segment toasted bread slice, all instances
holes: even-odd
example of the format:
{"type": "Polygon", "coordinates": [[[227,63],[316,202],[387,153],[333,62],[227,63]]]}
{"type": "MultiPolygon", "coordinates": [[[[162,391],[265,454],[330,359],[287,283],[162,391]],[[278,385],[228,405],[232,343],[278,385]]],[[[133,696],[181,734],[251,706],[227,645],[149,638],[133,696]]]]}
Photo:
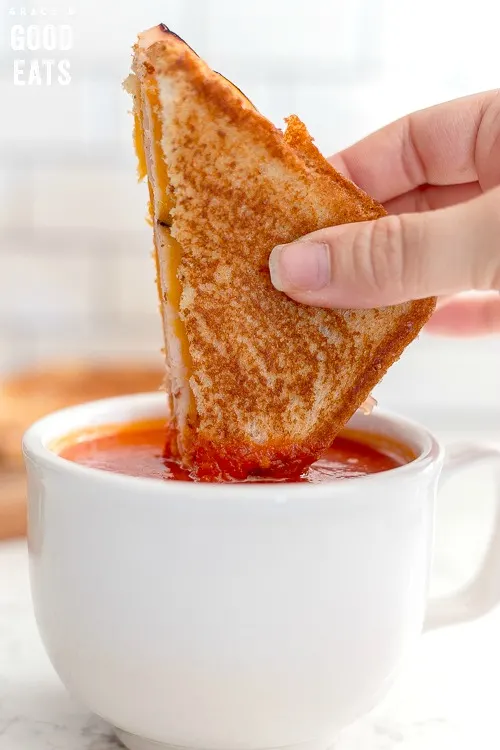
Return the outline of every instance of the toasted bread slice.
{"type": "Polygon", "coordinates": [[[284,135],[262,116],[238,89],[208,67],[182,40],[162,25],[140,35],[127,88],[133,93],[140,173],[148,172],[173,419],[177,437],[173,449],[199,478],[242,479],[254,475],[288,476],[313,462],[331,442],[430,316],[436,303],[432,298],[377,310],[326,310],[301,306],[273,288],[267,267],[271,248],[326,226],[380,218],[385,209],[340,174],[321,156],[300,120],[292,115],[284,135]]]}

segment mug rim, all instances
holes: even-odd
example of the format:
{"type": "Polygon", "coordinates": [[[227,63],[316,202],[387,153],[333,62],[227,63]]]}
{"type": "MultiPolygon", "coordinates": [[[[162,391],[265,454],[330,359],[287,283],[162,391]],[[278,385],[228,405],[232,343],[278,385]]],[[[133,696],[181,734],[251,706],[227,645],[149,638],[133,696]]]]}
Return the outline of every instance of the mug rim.
{"type": "Polygon", "coordinates": [[[90,427],[102,425],[116,425],[164,416],[168,419],[168,405],[163,392],[124,395],[87,402],[52,412],[33,423],[24,433],[22,444],[24,459],[44,468],[85,480],[95,480],[109,487],[135,489],[140,493],[159,493],[164,497],[173,493],[177,495],[209,495],[215,491],[224,495],[228,493],[242,497],[297,495],[317,497],[326,494],[340,494],[346,491],[351,493],[364,484],[370,484],[375,489],[385,482],[401,481],[420,475],[438,462],[443,454],[442,446],[429,430],[411,419],[377,407],[369,419],[395,426],[397,430],[411,434],[415,442],[422,446],[416,458],[395,468],[342,481],[318,483],[256,482],[243,483],[233,482],[196,482],[181,480],[169,481],[147,477],[140,477],[111,472],[79,464],[63,457],[48,447],[49,443],[90,427]],[[140,413],[132,417],[128,413],[133,410],[140,413]],[[116,417],[117,412],[128,418],[122,419],[116,417]]]}

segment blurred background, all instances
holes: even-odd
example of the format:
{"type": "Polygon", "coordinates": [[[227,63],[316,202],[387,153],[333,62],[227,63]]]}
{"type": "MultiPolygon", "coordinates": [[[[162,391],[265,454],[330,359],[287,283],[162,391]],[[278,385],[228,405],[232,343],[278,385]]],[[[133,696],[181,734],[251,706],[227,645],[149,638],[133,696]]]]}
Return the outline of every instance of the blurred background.
{"type": "MultiPolygon", "coordinates": [[[[136,184],[129,99],[120,86],[129,69],[132,47],[138,31],[163,21],[178,33],[217,70],[236,83],[277,126],[293,111],[305,121],[324,154],[331,154],[390,121],[413,110],[499,85],[500,55],[500,3],[490,0],[265,0],[136,0],[0,0],[0,539],[25,533],[25,480],[20,451],[21,432],[38,416],[59,406],[113,392],[152,389],[161,383],[162,345],[151,251],[151,229],[146,223],[146,186],[136,184]],[[37,49],[37,35],[46,24],[66,29],[60,39],[45,39],[47,49],[37,49]],[[52,63],[69,62],[70,82],[59,82],[57,69],[49,85],[46,72],[52,63]],[[107,362],[108,372],[86,370],[84,362],[107,362]]],[[[500,440],[500,336],[461,341],[421,335],[375,391],[381,405],[408,414],[436,430],[446,441],[474,437],[500,440]]],[[[480,559],[494,511],[491,477],[482,467],[447,485],[438,513],[438,548],[432,586],[437,594],[463,583],[480,559]]]]}
{"type": "MultiPolygon", "coordinates": [[[[500,85],[500,2],[491,0],[213,0],[0,0],[0,539],[24,535],[26,486],[20,447],[23,429],[45,411],[110,393],[157,388],[162,378],[161,334],[151,253],[151,229],[146,223],[146,186],[137,184],[129,99],[120,86],[128,71],[136,32],[163,21],[183,37],[211,66],[235,82],[278,127],[292,111],[304,120],[325,155],[331,154],[390,121],[416,109],[500,85]],[[46,49],[38,48],[39,34],[46,25],[64,29],[59,39],[45,38],[46,49]],[[55,69],[49,85],[46,71],[63,63],[70,80],[55,69]],[[104,362],[99,372],[85,363],[104,362]]],[[[381,406],[403,412],[432,427],[446,442],[479,437],[500,442],[500,336],[461,341],[420,335],[375,391],[381,406]]],[[[464,583],[480,560],[495,509],[491,474],[481,467],[448,484],[438,504],[437,546],[432,592],[439,595],[464,583]]],[[[469,690],[479,682],[466,666],[488,660],[486,646],[464,660],[461,682],[469,690]]],[[[22,580],[10,570],[9,546],[0,545],[0,563],[5,566],[4,582],[22,580]]],[[[403,742],[402,722],[391,723],[394,743],[403,742]]],[[[428,725],[443,728],[437,712],[428,725]]],[[[3,640],[10,650],[9,631],[4,628],[3,640]]],[[[423,722],[415,723],[418,739],[423,722]]]]}
{"type": "MultiPolygon", "coordinates": [[[[24,533],[25,483],[20,454],[20,437],[25,427],[46,410],[112,392],[151,389],[161,382],[161,335],[151,254],[151,230],[146,224],[146,186],[136,184],[129,99],[120,87],[129,70],[131,49],[138,31],[163,21],[176,31],[216,69],[235,82],[278,127],[294,111],[306,122],[321,149],[327,156],[390,121],[413,110],[498,85],[500,6],[489,0],[461,3],[451,0],[258,0],[246,3],[227,0],[48,0],[36,4],[21,0],[0,0],[0,537],[24,533]],[[45,38],[45,49],[39,49],[41,31],[47,25],[65,29],[59,39],[45,38]],[[107,362],[108,373],[86,371],[84,362],[107,362]],[[49,85],[47,68],[64,64],[70,80],[56,69],[49,85]],[[9,381],[9,374],[20,371],[26,375],[9,381]],[[45,366],[42,376],[33,370],[45,366]]],[[[391,370],[375,393],[382,405],[410,415],[436,429],[446,440],[477,435],[500,440],[500,337],[460,341],[422,335],[391,370]]],[[[441,500],[438,524],[439,549],[433,585],[439,592],[461,582],[470,573],[483,548],[493,510],[490,477],[480,470],[452,483],[441,500]]]]}
{"type": "MultiPolygon", "coordinates": [[[[137,31],[163,21],[179,33],[217,70],[236,82],[264,114],[278,124],[292,111],[304,119],[324,154],[332,153],[387,122],[414,109],[498,85],[500,9],[489,0],[477,0],[473,5],[441,0],[260,0],[244,3],[231,0],[81,0],[67,3],[57,0],[40,3],[0,0],[0,374],[61,358],[124,358],[160,364],[161,331],[155,295],[150,229],[146,224],[146,187],[136,183],[128,98],[121,89],[137,31]],[[12,26],[70,25],[70,49],[39,49],[13,49],[12,26]],[[47,85],[42,60],[69,60],[71,81],[62,86],[54,73],[51,85],[47,85]],[[42,76],[29,75],[34,60],[41,66],[42,76]]],[[[458,341],[422,336],[394,367],[376,393],[385,406],[408,412],[424,420],[457,420],[471,424],[493,419],[493,407],[500,408],[500,342],[498,338],[458,341]]]]}

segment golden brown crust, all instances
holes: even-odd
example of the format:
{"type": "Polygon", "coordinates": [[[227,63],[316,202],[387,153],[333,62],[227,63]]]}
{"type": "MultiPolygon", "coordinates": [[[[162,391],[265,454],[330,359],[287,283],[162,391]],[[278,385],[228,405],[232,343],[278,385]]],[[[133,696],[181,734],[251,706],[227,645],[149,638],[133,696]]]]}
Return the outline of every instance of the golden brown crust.
{"type": "Polygon", "coordinates": [[[179,313],[187,335],[192,363],[190,384],[196,403],[198,423],[190,460],[206,467],[218,461],[223,473],[234,475],[238,462],[262,472],[290,462],[311,461],[328,445],[432,314],[435,300],[413,302],[386,309],[356,311],[315,309],[300,305],[272,288],[268,271],[268,257],[274,246],[331,225],[378,218],[386,213],[382,207],[339,173],[321,156],[300,120],[292,115],[285,136],[259,114],[236,88],[214,73],[176,37],[169,36],[137,51],[133,68],[139,77],[154,76],[158,85],[163,133],[162,145],[173,201],[171,233],[183,249],[177,272],[182,288],[179,313]]]}
{"type": "MultiPolygon", "coordinates": [[[[303,122],[295,115],[290,115],[286,120],[287,125],[284,135],[284,140],[302,159],[305,164],[319,175],[333,181],[337,187],[341,186],[352,199],[358,204],[362,203],[365,215],[363,220],[379,218],[387,213],[381,204],[377,202],[334,168],[324,157],[315,145],[303,122]]],[[[345,210],[352,212],[352,206],[347,205],[345,210]]],[[[354,220],[349,217],[346,222],[337,223],[347,223],[354,220]]]]}

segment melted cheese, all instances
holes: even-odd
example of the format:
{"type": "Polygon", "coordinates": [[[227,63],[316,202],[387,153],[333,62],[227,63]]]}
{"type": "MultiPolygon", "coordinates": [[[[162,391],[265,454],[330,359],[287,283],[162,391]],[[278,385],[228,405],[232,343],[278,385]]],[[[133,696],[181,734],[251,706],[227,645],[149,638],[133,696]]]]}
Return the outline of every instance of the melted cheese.
{"type": "Polygon", "coordinates": [[[188,341],[184,324],[179,315],[180,302],[182,290],[177,274],[182,254],[182,248],[172,236],[169,227],[172,220],[171,215],[175,200],[169,185],[168,171],[161,144],[163,135],[157,84],[151,76],[143,80],[137,99],[135,132],[134,139],[139,165],[139,175],[148,175],[149,198],[149,212],[154,228],[156,278],[162,316],[168,369],[168,387],[171,409],[177,429],[178,448],[182,456],[186,448],[183,444],[183,429],[189,420],[192,424],[197,416],[194,399],[189,383],[192,369],[188,341]]]}
{"type": "Polygon", "coordinates": [[[141,118],[137,108],[135,108],[134,115],[134,126],[133,135],[135,152],[137,157],[138,165],[137,171],[139,181],[142,181],[147,175],[147,168],[144,143],[142,131],[141,118]]]}
{"type": "Polygon", "coordinates": [[[160,106],[157,86],[155,80],[146,82],[143,93],[148,106],[151,132],[151,154],[155,172],[154,199],[154,210],[156,220],[167,224],[171,224],[171,212],[174,202],[169,190],[169,182],[168,173],[161,145],[162,135],[162,126],[160,116],[160,106]]]}

